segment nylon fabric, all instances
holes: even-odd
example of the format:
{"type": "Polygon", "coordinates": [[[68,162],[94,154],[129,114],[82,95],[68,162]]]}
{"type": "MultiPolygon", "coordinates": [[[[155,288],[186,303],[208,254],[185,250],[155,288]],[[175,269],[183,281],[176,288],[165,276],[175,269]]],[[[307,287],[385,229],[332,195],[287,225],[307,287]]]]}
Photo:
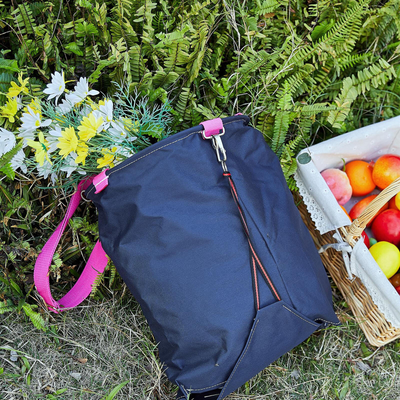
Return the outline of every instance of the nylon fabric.
{"type": "Polygon", "coordinates": [[[303,340],[316,329],[326,325],[313,322],[317,318],[337,323],[332,304],[329,282],[308,230],[302,222],[286,184],[277,158],[266,144],[261,133],[248,125],[249,117],[235,116],[223,120],[225,134],[221,136],[227,155],[226,163],[237,190],[239,202],[244,212],[254,249],[272,280],[282,300],[277,302],[263,278],[257,273],[261,309],[256,313],[253,294],[252,265],[248,242],[240,218],[238,209],[231,195],[229,180],[225,177],[209,140],[202,139],[201,126],[186,130],[161,141],[139,153],[107,172],[108,186],[97,195],[92,184],[86,191],[86,196],[94,202],[98,210],[100,239],[104,249],[113,261],[118,271],[141,306],[158,344],[160,360],[164,363],[168,378],[178,385],[182,395],[221,390],[220,400],[270,363],[303,340]],[[254,336],[245,359],[241,358],[252,335],[254,336]],[[256,334],[252,333],[258,319],[256,334]],[[241,366],[255,364],[250,369],[241,366]]]}

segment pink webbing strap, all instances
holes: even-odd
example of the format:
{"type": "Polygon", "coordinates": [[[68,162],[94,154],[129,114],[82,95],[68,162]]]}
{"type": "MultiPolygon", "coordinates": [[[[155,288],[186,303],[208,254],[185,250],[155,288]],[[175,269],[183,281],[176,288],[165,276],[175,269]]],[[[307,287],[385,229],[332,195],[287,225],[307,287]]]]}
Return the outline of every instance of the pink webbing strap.
{"type": "Polygon", "coordinates": [[[36,261],[34,271],[34,281],[38,291],[48,306],[50,311],[57,313],[66,309],[75,307],[83,301],[91,292],[92,286],[96,279],[104,270],[108,261],[106,254],[102,248],[101,244],[98,240],[79,279],[67,294],[58,301],[54,300],[51,294],[49,279],[49,268],[52,262],[53,257],[62,235],[69,221],[79,204],[81,199],[81,192],[89,186],[93,179],[92,177],[79,183],[77,191],[72,197],[64,218],[55,231],[44,246],[36,261]]]}

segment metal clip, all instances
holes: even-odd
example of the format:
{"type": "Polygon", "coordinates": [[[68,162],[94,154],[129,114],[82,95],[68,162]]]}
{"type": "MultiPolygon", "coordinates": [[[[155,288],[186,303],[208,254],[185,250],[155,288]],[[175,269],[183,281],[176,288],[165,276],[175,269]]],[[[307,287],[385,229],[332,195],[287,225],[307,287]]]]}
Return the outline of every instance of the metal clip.
{"type": "Polygon", "coordinates": [[[225,134],[225,130],[226,129],[222,128],[219,134],[216,134],[208,136],[205,135],[205,131],[201,132],[204,139],[211,139],[212,145],[215,150],[217,157],[218,160],[221,164],[224,171],[227,171],[227,169],[225,161],[227,160],[226,151],[223,145],[222,141],[221,136],[225,134]]]}
{"type": "Polygon", "coordinates": [[[226,155],[226,151],[223,145],[220,135],[214,135],[216,136],[212,136],[212,145],[216,152],[217,158],[219,162],[225,162],[227,158],[226,155]]]}

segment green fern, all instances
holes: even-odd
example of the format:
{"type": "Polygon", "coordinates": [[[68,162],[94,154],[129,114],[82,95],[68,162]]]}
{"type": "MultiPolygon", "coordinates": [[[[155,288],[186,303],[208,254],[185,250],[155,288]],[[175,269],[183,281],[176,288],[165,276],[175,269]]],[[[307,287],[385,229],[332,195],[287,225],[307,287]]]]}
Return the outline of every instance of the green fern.
{"type": "Polygon", "coordinates": [[[40,314],[34,311],[33,310],[33,306],[27,303],[22,304],[22,308],[27,316],[28,316],[33,324],[37,329],[45,331],[47,330],[45,321],[44,320],[40,314]]]}

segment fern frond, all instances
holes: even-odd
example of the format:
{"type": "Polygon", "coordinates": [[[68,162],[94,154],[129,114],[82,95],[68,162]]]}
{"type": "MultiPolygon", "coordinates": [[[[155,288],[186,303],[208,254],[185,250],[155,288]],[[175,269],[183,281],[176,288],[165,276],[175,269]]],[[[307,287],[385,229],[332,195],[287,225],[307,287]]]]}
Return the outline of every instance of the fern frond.
{"type": "Polygon", "coordinates": [[[351,77],[348,77],[343,80],[343,86],[339,96],[335,101],[337,109],[329,113],[327,120],[333,127],[340,127],[342,122],[344,121],[348,114],[350,110],[351,105],[356,98],[358,94],[357,89],[354,85],[351,77]]]}
{"type": "Polygon", "coordinates": [[[17,154],[19,150],[21,150],[23,145],[23,141],[21,140],[22,141],[18,142],[16,146],[0,157],[0,169],[4,167],[11,162],[12,158],[17,154]]]}
{"type": "Polygon", "coordinates": [[[200,22],[198,30],[192,39],[192,45],[193,47],[192,54],[190,54],[189,59],[187,66],[188,76],[188,84],[192,83],[197,77],[202,66],[204,56],[206,51],[206,47],[207,39],[210,28],[206,20],[200,22]]]}
{"type": "Polygon", "coordinates": [[[280,7],[281,6],[285,6],[285,8],[288,4],[288,1],[284,1],[270,0],[263,0],[261,4],[261,0],[257,0],[255,10],[254,9],[255,14],[259,16],[272,13],[276,11],[276,9],[280,7]]]}
{"type": "Polygon", "coordinates": [[[25,313],[30,319],[33,324],[36,328],[41,330],[46,331],[46,325],[44,320],[40,314],[34,311],[33,310],[31,305],[27,303],[23,303],[22,307],[25,313]]]}
{"type": "Polygon", "coordinates": [[[272,140],[271,143],[271,149],[279,156],[282,151],[282,146],[285,141],[289,128],[290,116],[289,112],[285,111],[280,111],[276,113],[272,140]]]}
{"type": "Polygon", "coordinates": [[[140,81],[144,75],[146,69],[145,64],[146,59],[143,59],[140,46],[138,44],[134,44],[129,50],[130,65],[131,71],[132,81],[135,82],[140,82],[140,81]]]}
{"type": "Polygon", "coordinates": [[[24,2],[23,3],[18,5],[18,6],[11,14],[14,18],[15,25],[16,25],[20,35],[27,39],[27,34],[34,34],[34,27],[36,26],[31,7],[30,3],[24,2]]]}
{"type": "Polygon", "coordinates": [[[13,305],[11,301],[7,301],[7,303],[1,302],[0,303],[0,315],[5,313],[7,312],[11,312],[16,310],[17,308],[17,306],[13,305]]]}

